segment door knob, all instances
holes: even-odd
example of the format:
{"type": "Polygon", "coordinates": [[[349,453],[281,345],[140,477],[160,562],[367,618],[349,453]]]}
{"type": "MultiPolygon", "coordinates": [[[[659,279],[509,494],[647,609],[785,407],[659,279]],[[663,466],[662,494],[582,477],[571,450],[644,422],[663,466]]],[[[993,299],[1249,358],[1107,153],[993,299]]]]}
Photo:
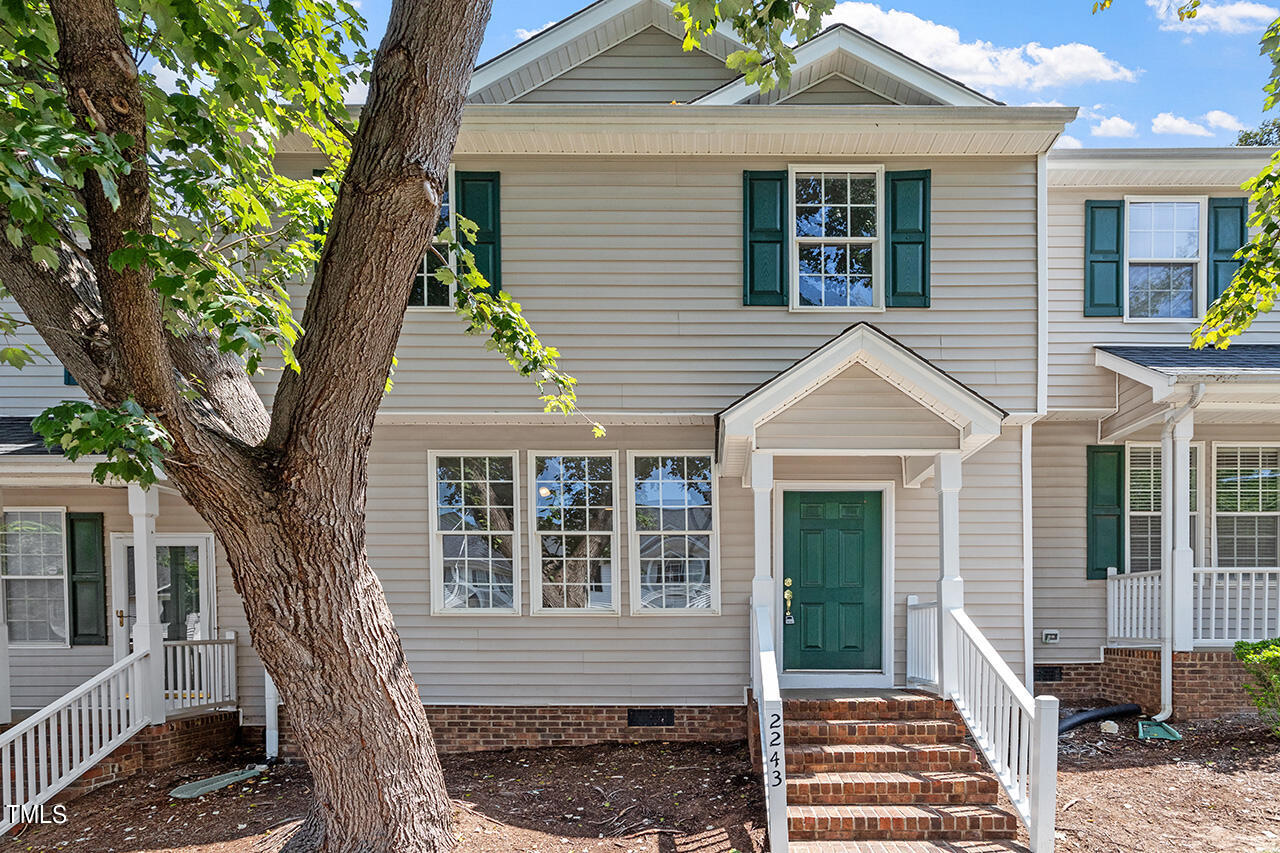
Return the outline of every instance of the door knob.
{"type": "Polygon", "coordinates": [[[793,597],[793,593],[789,588],[784,592],[785,612],[785,616],[789,618],[791,615],[791,606],[793,597]]]}
{"type": "Polygon", "coordinates": [[[117,617],[119,626],[122,627],[125,625],[125,611],[122,609],[118,609],[116,612],[116,617],[117,617]]]}

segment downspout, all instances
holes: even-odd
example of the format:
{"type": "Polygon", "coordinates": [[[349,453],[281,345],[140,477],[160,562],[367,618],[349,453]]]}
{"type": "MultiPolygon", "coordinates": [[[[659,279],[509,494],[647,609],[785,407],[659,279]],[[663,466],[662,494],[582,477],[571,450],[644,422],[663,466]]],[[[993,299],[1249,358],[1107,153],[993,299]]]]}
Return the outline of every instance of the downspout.
{"type": "MultiPolygon", "coordinates": [[[[1173,569],[1171,556],[1172,548],[1161,556],[1164,567],[1162,574],[1161,619],[1162,632],[1161,649],[1161,710],[1153,719],[1157,722],[1164,722],[1173,715],[1173,622],[1174,600],[1173,569]]],[[[1162,448],[1171,447],[1174,429],[1183,420],[1200,404],[1205,394],[1205,383],[1199,383],[1195,387],[1188,402],[1172,411],[1164,425],[1162,433],[1162,448]]],[[[1166,466],[1162,458],[1162,469],[1166,466]]]]}
{"type": "Polygon", "coordinates": [[[264,668],[264,675],[265,733],[265,751],[268,762],[274,762],[279,756],[279,709],[280,699],[277,687],[270,675],[264,668]]]}

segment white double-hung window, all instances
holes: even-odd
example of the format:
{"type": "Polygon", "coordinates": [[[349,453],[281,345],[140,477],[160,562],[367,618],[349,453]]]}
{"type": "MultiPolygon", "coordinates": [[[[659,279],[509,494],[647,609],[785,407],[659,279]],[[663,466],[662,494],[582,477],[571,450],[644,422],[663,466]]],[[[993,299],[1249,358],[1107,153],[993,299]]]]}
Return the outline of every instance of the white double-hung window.
{"type": "MultiPolygon", "coordinates": [[[[1159,444],[1129,443],[1127,447],[1128,486],[1127,493],[1128,569],[1131,573],[1159,570],[1162,566],[1162,455],[1159,444]]],[[[1190,448],[1190,538],[1195,561],[1199,563],[1204,538],[1202,524],[1203,515],[1200,494],[1200,465],[1202,446],[1194,443],[1190,448]]]]}
{"type": "Polygon", "coordinates": [[[616,454],[530,454],[531,480],[534,484],[532,534],[532,612],[616,613],[618,607],[617,590],[616,454]]]}
{"type": "Polygon", "coordinates": [[[1191,320],[1200,316],[1206,303],[1207,199],[1195,197],[1175,198],[1153,198],[1131,197],[1126,199],[1126,282],[1125,317],[1134,320],[1191,320]]]}
{"type": "Polygon", "coordinates": [[[1268,568],[1280,565],[1280,447],[1256,446],[1217,446],[1215,450],[1214,484],[1216,565],[1228,568],[1268,568]]]}
{"type": "Polygon", "coordinates": [[[883,167],[845,167],[794,167],[790,168],[791,236],[791,307],[795,310],[820,310],[865,311],[883,309],[883,167]]]}
{"type": "Polygon", "coordinates": [[[3,527],[0,531],[0,581],[3,585],[5,612],[11,644],[64,645],[68,643],[67,610],[67,563],[64,510],[60,508],[37,508],[21,507],[3,509],[3,527]]]}
{"type": "Polygon", "coordinates": [[[719,587],[717,558],[716,491],[712,456],[694,453],[638,453],[630,455],[632,511],[631,540],[631,612],[636,613],[673,612],[700,613],[716,612],[719,608],[719,587]]]}
{"type": "Polygon", "coordinates": [[[515,453],[489,453],[433,452],[429,458],[434,505],[430,520],[434,611],[442,613],[520,613],[519,589],[515,453]]]}

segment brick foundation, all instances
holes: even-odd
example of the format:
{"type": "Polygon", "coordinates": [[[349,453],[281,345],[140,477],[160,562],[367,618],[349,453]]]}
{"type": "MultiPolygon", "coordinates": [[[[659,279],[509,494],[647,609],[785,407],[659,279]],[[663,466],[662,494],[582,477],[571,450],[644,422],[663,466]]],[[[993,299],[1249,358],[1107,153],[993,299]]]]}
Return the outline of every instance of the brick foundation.
{"type": "Polygon", "coordinates": [[[62,792],[57,799],[64,802],[107,784],[125,779],[139,772],[153,772],[226,750],[237,742],[239,731],[239,711],[222,711],[172,720],[159,725],[148,726],[93,767],[62,792]]]}
{"type": "MultiPolygon", "coordinates": [[[[1036,693],[1056,695],[1066,705],[1103,701],[1108,704],[1138,703],[1146,714],[1156,714],[1160,708],[1160,653],[1158,649],[1109,648],[1104,650],[1102,663],[1049,665],[1037,667],[1036,693]],[[1060,680],[1047,680],[1041,675],[1060,675],[1060,680]]],[[[1256,709],[1243,689],[1247,676],[1231,650],[1210,651],[1178,652],[1174,653],[1174,720],[1192,720],[1255,713],[1256,709]]]]}
{"type": "MultiPolygon", "coordinates": [[[[597,744],[643,741],[678,741],[693,742],[741,740],[747,736],[746,706],[672,706],[673,725],[628,726],[628,707],[578,705],[542,706],[425,705],[437,749],[442,753],[528,748],[582,746],[597,744]]],[[[280,707],[280,757],[289,760],[300,759],[296,738],[285,707],[280,707]]]]}

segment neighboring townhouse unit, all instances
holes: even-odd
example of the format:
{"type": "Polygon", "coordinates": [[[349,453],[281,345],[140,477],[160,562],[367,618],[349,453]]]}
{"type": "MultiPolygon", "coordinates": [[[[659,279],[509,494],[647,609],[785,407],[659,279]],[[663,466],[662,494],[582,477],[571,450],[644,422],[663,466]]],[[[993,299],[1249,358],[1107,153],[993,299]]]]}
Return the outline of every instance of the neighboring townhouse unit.
{"type": "MultiPolygon", "coordinates": [[[[1160,709],[1160,644],[1167,635],[1181,662],[1238,636],[1277,633],[1280,438],[1270,383],[1280,362],[1276,321],[1264,319],[1225,354],[1188,352],[1190,330],[1229,277],[1248,213],[1237,186],[1268,158],[1259,150],[1048,152],[1075,109],[1005,106],[842,25],[798,47],[791,85],[762,95],[724,67],[734,36],[718,31],[693,52],[661,0],[602,0],[477,68],[462,123],[444,221],[459,213],[479,223],[478,263],[493,284],[516,299],[580,384],[581,407],[608,428],[599,440],[580,422],[542,413],[532,389],[463,329],[426,261],[417,279],[371,455],[368,545],[443,750],[645,739],[752,739],[768,794],[773,850],[793,839],[1010,837],[1021,818],[1037,851],[1052,849],[1057,703],[1028,692],[1125,699],[1160,709]],[[968,729],[1010,796],[1013,814],[996,807],[996,781],[962,738],[968,729]]],[[[6,530],[0,552],[12,708],[37,739],[68,692],[128,677],[150,682],[156,693],[63,775],[64,784],[147,725],[197,725],[197,712],[230,707],[287,755],[289,724],[255,655],[222,552],[197,515],[169,490],[91,484],[89,466],[42,451],[28,423],[44,406],[79,394],[55,362],[0,373],[0,485],[6,530]],[[129,634],[134,618],[162,633],[163,655],[129,634]],[[134,542],[155,555],[156,578],[134,572],[134,542]]],[[[1237,674],[1228,667],[1173,702],[1175,714],[1239,706],[1237,674]]],[[[327,164],[301,143],[282,146],[281,170],[308,178],[327,164]]],[[[0,735],[0,763],[26,742],[0,735]]]]}

